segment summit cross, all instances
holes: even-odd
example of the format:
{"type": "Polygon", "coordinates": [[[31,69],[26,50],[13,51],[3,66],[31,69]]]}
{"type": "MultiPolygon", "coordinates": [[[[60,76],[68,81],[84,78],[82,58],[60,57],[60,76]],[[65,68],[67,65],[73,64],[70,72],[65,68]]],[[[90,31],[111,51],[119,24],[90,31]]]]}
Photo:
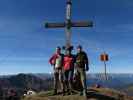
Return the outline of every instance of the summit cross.
{"type": "Polygon", "coordinates": [[[65,28],[66,36],[66,46],[67,48],[71,47],[71,33],[72,35],[71,31],[72,27],[93,27],[93,22],[91,21],[72,21],[71,19],[72,15],[71,17],[72,11],[72,0],[67,0],[66,5],[66,20],[63,22],[59,22],[55,23],[57,22],[53,23],[45,23],[45,28],[65,28]]]}

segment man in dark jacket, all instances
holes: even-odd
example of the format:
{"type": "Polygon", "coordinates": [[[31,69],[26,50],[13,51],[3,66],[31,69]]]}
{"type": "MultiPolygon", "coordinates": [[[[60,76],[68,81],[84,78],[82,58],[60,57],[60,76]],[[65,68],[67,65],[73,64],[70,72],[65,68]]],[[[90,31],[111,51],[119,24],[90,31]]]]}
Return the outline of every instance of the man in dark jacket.
{"type": "Polygon", "coordinates": [[[57,88],[59,83],[61,86],[62,91],[64,94],[64,89],[63,76],[63,71],[62,73],[63,66],[63,59],[64,55],[62,54],[61,53],[61,49],[62,48],[58,47],[57,46],[56,51],[50,59],[49,62],[53,67],[54,69],[54,95],[58,94],[57,93],[57,88]]]}
{"type": "Polygon", "coordinates": [[[89,69],[88,62],[88,58],[86,53],[82,50],[82,46],[79,45],[77,48],[76,61],[75,68],[76,66],[77,74],[79,75],[81,82],[82,86],[81,95],[87,96],[86,95],[87,91],[86,80],[86,71],[90,70],[89,69]]]}

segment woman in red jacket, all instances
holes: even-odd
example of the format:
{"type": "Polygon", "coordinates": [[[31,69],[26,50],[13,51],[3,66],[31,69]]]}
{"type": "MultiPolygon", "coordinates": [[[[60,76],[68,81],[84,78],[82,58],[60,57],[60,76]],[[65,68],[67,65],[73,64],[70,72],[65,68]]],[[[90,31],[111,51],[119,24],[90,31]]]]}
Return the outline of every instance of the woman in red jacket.
{"type": "Polygon", "coordinates": [[[72,83],[73,79],[74,67],[74,55],[71,54],[71,50],[69,48],[68,50],[67,48],[66,53],[64,57],[63,62],[64,76],[65,86],[67,89],[68,94],[71,94],[72,92],[72,83]]]}

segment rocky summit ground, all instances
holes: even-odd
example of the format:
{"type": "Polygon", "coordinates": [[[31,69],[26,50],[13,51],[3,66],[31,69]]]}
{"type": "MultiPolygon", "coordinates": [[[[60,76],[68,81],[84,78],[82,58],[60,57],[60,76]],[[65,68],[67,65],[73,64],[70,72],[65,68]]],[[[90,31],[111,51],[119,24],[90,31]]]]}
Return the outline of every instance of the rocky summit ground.
{"type": "Polygon", "coordinates": [[[71,95],[67,95],[63,96],[60,94],[53,96],[51,91],[45,92],[41,92],[37,94],[31,96],[27,96],[21,100],[133,100],[133,97],[130,97],[125,94],[111,89],[105,88],[96,89],[94,88],[90,88],[89,90],[88,88],[87,97],[80,96],[79,93],[80,92],[74,91],[75,92],[71,95]]]}

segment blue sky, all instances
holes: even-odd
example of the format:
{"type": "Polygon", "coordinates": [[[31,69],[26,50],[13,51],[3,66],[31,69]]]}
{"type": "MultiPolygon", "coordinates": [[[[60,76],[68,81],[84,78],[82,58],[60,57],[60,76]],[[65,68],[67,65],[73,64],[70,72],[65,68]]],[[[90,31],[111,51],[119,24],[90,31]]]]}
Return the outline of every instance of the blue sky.
{"type": "MultiPolygon", "coordinates": [[[[46,29],[43,27],[43,23],[48,21],[53,22],[61,22],[65,20],[65,5],[66,0],[0,0],[0,74],[6,74],[29,73],[47,73],[52,72],[52,68],[48,62],[49,57],[53,54],[54,50],[57,45],[61,45],[61,46],[65,44],[65,35],[64,29],[46,29]]],[[[79,20],[91,20],[95,23],[93,28],[73,28],[72,33],[72,42],[74,46],[79,45],[77,44],[82,44],[89,57],[90,61],[90,73],[100,73],[104,71],[103,63],[99,60],[99,56],[104,50],[108,53],[111,61],[107,62],[108,72],[111,73],[133,73],[133,48],[132,46],[133,42],[132,37],[133,39],[133,12],[132,14],[133,8],[133,0],[73,0],[72,18],[74,21],[79,20]]],[[[75,51],[72,52],[76,53],[75,51]]]]}

